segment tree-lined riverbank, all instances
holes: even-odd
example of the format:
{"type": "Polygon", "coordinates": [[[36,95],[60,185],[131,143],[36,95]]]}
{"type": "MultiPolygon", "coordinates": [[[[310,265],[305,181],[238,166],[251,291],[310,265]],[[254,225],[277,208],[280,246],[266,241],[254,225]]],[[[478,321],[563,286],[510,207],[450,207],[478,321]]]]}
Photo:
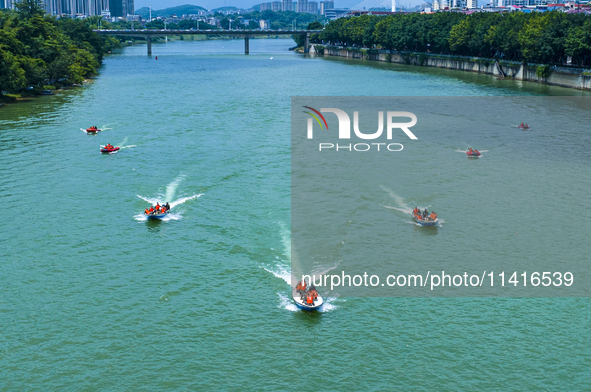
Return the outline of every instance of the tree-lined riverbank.
{"type": "Polygon", "coordinates": [[[577,66],[591,65],[591,17],[584,14],[569,14],[557,12],[535,13],[493,13],[481,12],[468,15],[454,12],[442,12],[431,14],[399,14],[387,16],[364,15],[359,17],[341,18],[330,22],[322,33],[311,37],[312,42],[339,44],[345,46],[393,50],[482,57],[556,65],[563,65],[569,62],[577,66]]]}
{"type": "Polygon", "coordinates": [[[81,83],[86,79],[93,76],[97,73],[105,53],[120,45],[117,39],[110,37],[101,37],[94,33],[86,22],[76,19],[63,18],[57,19],[46,14],[38,0],[25,0],[16,4],[17,10],[0,10],[0,102],[14,101],[17,97],[41,94],[44,89],[48,90],[81,83]]]}

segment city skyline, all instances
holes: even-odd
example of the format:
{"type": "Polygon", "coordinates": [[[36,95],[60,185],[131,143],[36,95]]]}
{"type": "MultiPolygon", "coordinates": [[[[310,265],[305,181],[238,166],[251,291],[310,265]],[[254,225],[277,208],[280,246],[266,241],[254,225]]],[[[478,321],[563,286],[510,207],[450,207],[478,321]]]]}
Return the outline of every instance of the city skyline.
{"type": "MultiPolygon", "coordinates": [[[[247,9],[251,8],[259,4],[270,1],[244,0],[204,0],[200,1],[194,0],[135,0],[135,10],[139,9],[143,7],[149,7],[151,3],[152,8],[156,10],[188,4],[200,6],[209,9],[213,9],[221,7],[230,6],[247,9]]],[[[362,0],[337,0],[335,3],[335,7],[340,8],[350,8],[360,3],[362,0]]],[[[398,6],[414,6],[426,2],[421,0],[397,0],[398,6]]]]}

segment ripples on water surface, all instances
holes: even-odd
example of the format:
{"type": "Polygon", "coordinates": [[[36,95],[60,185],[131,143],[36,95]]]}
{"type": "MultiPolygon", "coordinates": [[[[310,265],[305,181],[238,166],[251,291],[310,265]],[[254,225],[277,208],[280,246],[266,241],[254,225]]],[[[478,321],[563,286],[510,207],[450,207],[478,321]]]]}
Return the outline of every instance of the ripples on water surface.
{"type": "MultiPolygon", "coordinates": [[[[285,50],[293,43],[287,40],[251,40],[251,56],[242,56],[243,41],[175,42],[153,45],[158,59],[144,57],[145,46],[130,47],[106,60],[102,74],[87,87],[0,108],[0,198],[7,214],[0,230],[1,285],[0,290],[0,390],[276,389],[290,390],[305,380],[316,389],[384,390],[389,389],[489,389],[493,390],[586,389],[590,383],[590,308],[587,299],[438,299],[394,298],[330,299],[324,312],[312,314],[295,311],[289,299],[290,155],[290,95],[580,95],[578,91],[494,79],[481,75],[334,59],[307,59],[285,50]],[[137,216],[154,200],[172,202],[175,219],[167,222],[138,221],[137,216]],[[107,143],[130,146],[113,155],[101,155],[98,148],[107,143]],[[92,125],[112,128],[95,136],[84,135],[80,130],[92,125]]],[[[588,186],[579,185],[571,190],[588,201],[588,186]]]]}

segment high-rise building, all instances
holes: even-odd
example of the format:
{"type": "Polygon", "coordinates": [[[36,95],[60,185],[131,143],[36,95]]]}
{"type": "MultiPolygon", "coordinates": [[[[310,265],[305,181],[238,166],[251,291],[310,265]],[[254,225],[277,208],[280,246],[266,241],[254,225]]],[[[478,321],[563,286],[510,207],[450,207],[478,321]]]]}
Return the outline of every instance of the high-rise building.
{"type": "Polygon", "coordinates": [[[307,12],[309,13],[316,14],[318,13],[318,2],[316,1],[309,1],[308,4],[308,8],[307,12]]]}
{"type": "Polygon", "coordinates": [[[319,12],[321,15],[325,15],[325,11],[329,9],[334,9],[334,1],[321,1],[319,4],[319,12]]]}
{"type": "Polygon", "coordinates": [[[275,1],[271,2],[271,10],[275,12],[278,12],[282,10],[282,2],[280,1],[275,1]]]}
{"type": "MultiPolygon", "coordinates": [[[[120,16],[134,15],[134,0],[56,0],[43,0],[43,6],[47,13],[54,15],[83,15],[88,16],[101,15],[104,11],[109,10],[110,2],[118,3],[120,4],[119,9],[123,10],[122,15],[120,16]]],[[[19,0],[0,0],[0,8],[14,8],[14,4],[19,0]]]]}
{"type": "Polygon", "coordinates": [[[261,3],[260,6],[260,12],[267,11],[265,10],[270,10],[271,8],[271,3],[261,3]]]}
{"type": "Polygon", "coordinates": [[[95,15],[99,16],[103,14],[103,12],[109,9],[109,1],[107,0],[90,0],[91,7],[90,8],[90,15],[94,16],[95,15]]]}
{"type": "Polygon", "coordinates": [[[476,0],[467,0],[467,8],[469,9],[478,8],[478,1],[476,0]]]}
{"type": "Polygon", "coordinates": [[[304,13],[308,12],[308,0],[298,0],[297,5],[297,12],[304,13]]]}
{"type": "Polygon", "coordinates": [[[135,10],[134,9],[134,0],[108,0],[108,7],[111,13],[111,17],[127,17],[127,15],[134,15],[135,10]]]}
{"type": "Polygon", "coordinates": [[[291,11],[293,10],[292,1],[290,0],[283,0],[282,5],[282,10],[285,11],[291,11]]]}
{"type": "Polygon", "coordinates": [[[51,14],[52,15],[58,15],[62,14],[62,1],[60,0],[44,0],[44,7],[47,13],[51,14]]]}

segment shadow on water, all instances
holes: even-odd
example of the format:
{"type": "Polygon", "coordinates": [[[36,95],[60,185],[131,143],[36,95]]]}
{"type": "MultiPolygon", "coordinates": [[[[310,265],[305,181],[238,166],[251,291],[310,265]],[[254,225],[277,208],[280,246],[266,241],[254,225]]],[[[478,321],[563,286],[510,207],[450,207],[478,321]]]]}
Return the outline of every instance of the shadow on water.
{"type": "Polygon", "coordinates": [[[162,229],[161,225],[162,227],[163,222],[159,219],[149,219],[147,220],[146,221],[146,226],[150,232],[156,233],[160,233],[162,229]]]}
{"type": "Polygon", "coordinates": [[[421,234],[426,236],[437,235],[438,233],[439,226],[416,226],[415,224],[415,231],[419,232],[421,234]]]}
{"type": "Polygon", "coordinates": [[[294,312],[294,317],[295,317],[300,321],[306,323],[310,326],[314,326],[321,322],[322,317],[322,313],[318,311],[309,311],[301,310],[303,311],[294,312]]]}

